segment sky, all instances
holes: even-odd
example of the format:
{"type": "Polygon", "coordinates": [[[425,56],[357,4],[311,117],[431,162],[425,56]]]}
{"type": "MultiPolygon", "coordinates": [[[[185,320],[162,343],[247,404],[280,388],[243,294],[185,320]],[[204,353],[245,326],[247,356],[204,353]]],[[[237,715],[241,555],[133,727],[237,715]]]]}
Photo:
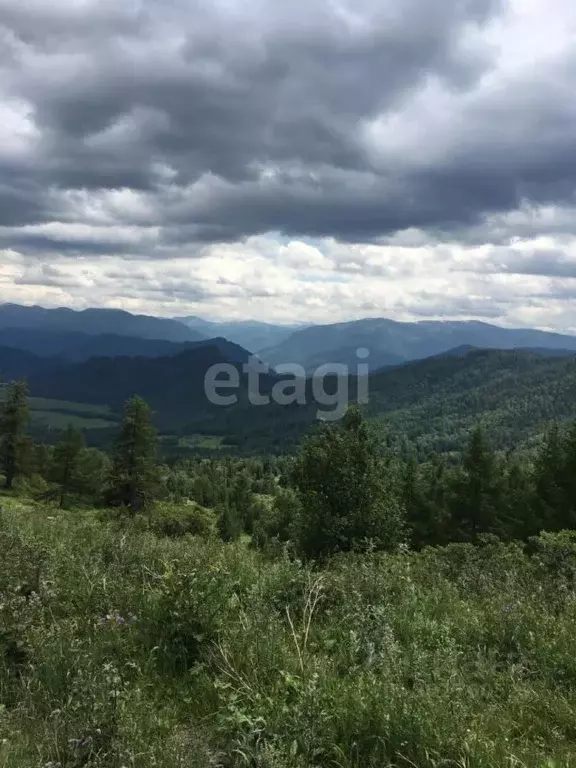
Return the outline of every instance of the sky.
{"type": "Polygon", "coordinates": [[[322,323],[363,317],[477,319],[509,326],[530,326],[576,333],[576,3],[564,0],[253,0],[0,0],[0,300],[47,306],[114,307],[157,315],[322,323]]]}

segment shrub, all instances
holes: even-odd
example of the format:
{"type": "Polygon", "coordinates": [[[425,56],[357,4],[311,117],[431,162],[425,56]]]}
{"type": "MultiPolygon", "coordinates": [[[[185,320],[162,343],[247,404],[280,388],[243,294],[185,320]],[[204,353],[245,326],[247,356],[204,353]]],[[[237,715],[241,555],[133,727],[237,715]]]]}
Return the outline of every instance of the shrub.
{"type": "Polygon", "coordinates": [[[217,522],[215,514],[210,510],[194,502],[179,504],[174,504],[163,502],[156,505],[150,519],[151,530],[158,535],[173,537],[178,537],[186,535],[200,536],[205,538],[215,535],[217,522]]]}

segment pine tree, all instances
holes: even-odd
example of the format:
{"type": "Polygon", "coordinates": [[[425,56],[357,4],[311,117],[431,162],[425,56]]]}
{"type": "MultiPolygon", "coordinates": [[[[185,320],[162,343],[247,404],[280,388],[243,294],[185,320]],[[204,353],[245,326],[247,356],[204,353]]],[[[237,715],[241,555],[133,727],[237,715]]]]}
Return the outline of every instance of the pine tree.
{"type": "Polygon", "coordinates": [[[85,448],[79,454],[75,470],[75,483],[82,496],[94,504],[100,503],[102,501],[111,472],[111,463],[110,458],[107,453],[95,448],[85,448]]]}
{"type": "Polygon", "coordinates": [[[249,511],[253,501],[252,484],[251,478],[246,470],[242,470],[236,476],[233,481],[230,494],[230,504],[236,511],[243,524],[244,529],[247,529],[247,524],[249,515],[249,511]]]}
{"type": "Polygon", "coordinates": [[[565,474],[565,448],[558,424],[554,423],[546,434],[543,442],[535,461],[534,470],[534,491],[533,514],[535,518],[537,530],[560,531],[563,526],[563,514],[565,503],[565,490],[564,486],[565,474]]]}
{"type": "Polygon", "coordinates": [[[447,521],[445,493],[446,487],[443,462],[435,456],[431,462],[426,465],[419,466],[414,455],[410,455],[405,465],[403,475],[402,494],[403,502],[405,507],[411,545],[416,548],[441,544],[445,543],[447,521]]]}
{"type": "Polygon", "coordinates": [[[475,542],[480,534],[492,533],[497,535],[502,533],[500,516],[503,508],[503,496],[502,477],[494,453],[488,445],[481,427],[477,426],[471,433],[468,448],[464,456],[461,475],[457,483],[453,522],[460,538],[475,542]]]}
{"type": "Polygon", "coordinates": [[[223,541],[228,542],[234,541],[238,539],[242,533],[242,520],[238,512],[225,503],[220,510],[218,520],[218,531],[220,536],[223,541]]]}
{"type": "Polygon", "coordinates": [[[333,425],[325,426],[320,433],[304,442],[294,467],[294,480],[301,509],[300,532],[300,549],[308,557],[321,558],[338,551],[354,550],[374,546],[380,549],[393,549],[404,537],[404,513],[399,491],[391,480],[393,474],[379,453],[378,445],[371,436],[358,407],[348,411],[341,427],[333,425]]]}
{"type": "Polygon", "coordinates": [[[52,479],[59,485],[59,503],[60,509],[64,506],[67,494],[78,485],[78,470],[79,462],[84,446],[84,440],[82,434],[70,424],[63,433],[53,452],[53,462],[51,474],[52,479]]]}
{"type": "Polygon", "coordinates": [[[157,494],[159,485],[158,468],[156,463],[157,435],[155,430],[151,425],[151,412],[147,403],[140,396],[135,396],[126,402],[122,423],[113,454],[108,501],[113,504],[125,506],[133,515],[151,504],[157,494]]]}
{"type": "Polygon", "coordinates": [[[538,533],[540,529],[537,518],[534,514],[533,499],[534,494],[533,485],[533,474],[531,465],[512,454],[507,457],[507,462],[504,480],[505,489],[503,503],[502,525],[507,538],[524,540],[538,533]]]}
{"type": "Polygon", "coordinates": [[[15,479],[24,471],[24,460],[28,446],[25,434],[29,416],[28,397],[28,388],[26,382],[14,382],[9,386],[6,398],[0,411],[0,458],[5,476],[5,485],[6,489],[12,489],[15,479]]]}
{"type": "Polygon", "coordinates": [[[562,494],[562,504],[559,517],[558,524],[560,530],[576,528],[576,422],[574,422],[569,429],[563,447],[563,459],[560,472],[560,482],[562,494]]]}

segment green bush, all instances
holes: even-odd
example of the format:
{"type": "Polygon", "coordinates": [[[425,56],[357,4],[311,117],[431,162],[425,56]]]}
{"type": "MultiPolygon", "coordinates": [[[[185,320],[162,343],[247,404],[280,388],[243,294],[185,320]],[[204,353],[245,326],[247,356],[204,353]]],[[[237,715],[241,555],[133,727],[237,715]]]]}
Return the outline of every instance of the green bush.
{"type": "Polygon", "coordinates": [[[526,554],[521,546],[488,539],[479,547],[463,544],[411,553],[341,553],[319,569],[283,554],[273,559],[241,540],[225,544],[216,537],[158,535],[152,529],[163,516],[171,520],[176,509],[161,505],[147,517],[106,521],[90,510],[59,511],[3,496],[0,529],[0,760],[1,768],[122,768],[242,768],[441,768],[573,768],[576,749],[576,595],[569,571],[551,566],[558,550],[570,562],[574,534],[542,535],[534,553],[526,554]]]}
{"type": "Polygon", "coordinates": [[[151,516],[151,530],[159,535],[173,537],[188,535],[207,537],[214,535],[216,531],[216,516],[212,511],[194,502],[179,504],[172,504],[165,502],[156,504],[151,516]]]}

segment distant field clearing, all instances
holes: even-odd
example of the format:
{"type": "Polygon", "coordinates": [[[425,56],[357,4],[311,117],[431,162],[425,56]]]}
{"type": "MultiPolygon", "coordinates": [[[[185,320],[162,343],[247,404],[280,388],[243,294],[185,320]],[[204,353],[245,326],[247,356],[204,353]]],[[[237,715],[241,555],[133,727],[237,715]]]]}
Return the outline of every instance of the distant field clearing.
{"type": "MultiPolygon", "coordinates": [[[[79,429],[102,429],[116,426],[118,422],[114,413],[109,406],[80,403],[53,399],[30,397],[29,402],[32,422],[59,430],[64,429],[70,424],[79,429]]],[[[4,400],[6,390],[0,389],[0,403],[4,400]]]]}

